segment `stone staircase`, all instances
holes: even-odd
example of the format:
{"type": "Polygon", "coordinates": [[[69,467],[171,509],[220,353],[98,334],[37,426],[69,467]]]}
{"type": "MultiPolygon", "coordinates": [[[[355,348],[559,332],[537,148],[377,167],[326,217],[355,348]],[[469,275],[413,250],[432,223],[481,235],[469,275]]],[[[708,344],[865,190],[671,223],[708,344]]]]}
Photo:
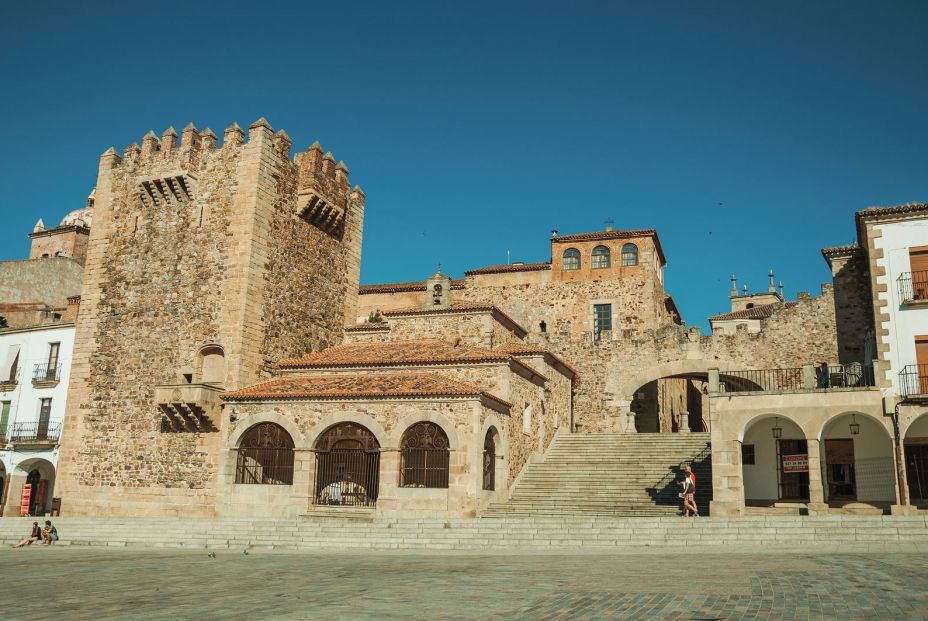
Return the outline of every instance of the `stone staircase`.
{"type": "Polygon", "coordinates": [[[681,463],[691,463],[697,478],[696,501],[702,515],[707,515],[712,492],[711,473],[710,433],[670,434],[576,434],[560,433],[553,441],[541,462],[529,464],[512,490],[508,501],[491,503],[482,517],[581,516],[672,516],[677,514],[681,506],[679,481],[683,479],[681,463]]]}
{"type": "MultiPolygon", "coordinates": [[[[61,534],[60,546],[89,546],[234,550],[277,550],[297,552],[332,552],[389,550],[506,552],[515,550],[575,552],[590,549],[600,550],[705,548],[712,545],[718,552],[762,546],[774,549],[821,546],[847,551],[895,549],[928,552],[928,516],[767,516],[728,518],[636,517],[605,517],[465,518],[447,519],[425,518],[376,518],[370,521],[312,517],[270,519],[196,518],[94,518],[72,517],[51,518],[61,534]]],[[[1,518],[0,523],[0,544],[11,544],[29,533],[33,518],[1,518]]]]}

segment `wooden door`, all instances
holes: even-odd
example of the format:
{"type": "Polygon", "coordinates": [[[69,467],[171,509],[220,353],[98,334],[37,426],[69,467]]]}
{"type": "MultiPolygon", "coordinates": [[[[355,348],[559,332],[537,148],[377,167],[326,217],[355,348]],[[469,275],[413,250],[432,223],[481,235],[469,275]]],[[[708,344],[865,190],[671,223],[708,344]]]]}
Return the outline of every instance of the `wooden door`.
{"type": "Polygon", "coordinates": [[[928,246],[910,247],[910,265],[912,281],[913,299],[918,300],[924,300],[928,299],[928,246]]]}
{"type": "Polygon", "coordinates": [[[783,466],[783,458],[789,455],[808,455],[806,440],[778,439],[777,444],[778,451],[777,462],[781,500],[809,500],[809,472],[785,472],[783,466]]]}
{"type": "Polygon", "coordinates": [[[916,358],[918,372],[919,394],[928,394],[928,336],[915,336],[916,358]]]}

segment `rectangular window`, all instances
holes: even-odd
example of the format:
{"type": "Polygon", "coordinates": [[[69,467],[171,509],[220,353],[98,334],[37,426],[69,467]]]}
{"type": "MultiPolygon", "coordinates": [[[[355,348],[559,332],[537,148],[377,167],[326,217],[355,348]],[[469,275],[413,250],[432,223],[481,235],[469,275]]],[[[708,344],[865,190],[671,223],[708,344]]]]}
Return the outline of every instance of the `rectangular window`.
{"type": "Polygon", "coordinates": [[[47,432],[50,419],[52,398],[43,398],[40,400],[39,423],[39,428],[40,432],[43,430],[47,432]]]}
{"type": "Polygon", "coordinates": [[[60,347],[60,343],[54,342],[49,344],[48,366],[50,373],[53,368],[57,367],[60,347]]]}
{"type": "Polygon", "coordinates": [[[9,346],[4,357],[0,362],[4,366],[0,366],[0,382],[15,382],[17,378],[17,373],[19,361],[20,345],[17,344],[9,346]]]}
{"type": "Polygon", "coordinates": [[[741,450],[742,454],[742,465],[755,465],[755,445],[750,445],[742,444],[741,450]]]}
{"type": "Polygon", "coordinates": [[[11,406],[11,401],[0,402],[0,438],[6,439],[7,437],[6,431],[8,423],[11,406]]]}
{"type": "Polygon", "coordinates": [[[600,334],[604,331],[608,331],[612,330],[612,304],[594,304],[594,336],[598,339],[600,334]]]}
{"type": "Polygon", "coordinates": [[[917,300],[924,300],[928,299],[928,247],[922,246],[909,248],[912,291],[912,299],[917,300]]]}

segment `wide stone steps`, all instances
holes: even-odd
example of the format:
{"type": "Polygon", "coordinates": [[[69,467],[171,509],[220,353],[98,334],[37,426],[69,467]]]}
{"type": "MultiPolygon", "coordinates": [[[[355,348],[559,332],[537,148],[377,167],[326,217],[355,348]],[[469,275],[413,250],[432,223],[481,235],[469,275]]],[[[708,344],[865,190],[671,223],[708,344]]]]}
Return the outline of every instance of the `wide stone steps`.
{"type": "Polygon", "coordinates": [[[552,515],[652,516],[671,515],[679,511],[682,474],[680,464],[691,461],[698,481],[696,500],[702,511],[707,512],[711,494],[711,465],[708,447],[710,434],[562,434],[555,438],[541,462],[529,464],[512,490],[508,501],[491,503],[484,513],[485,517],[552,515]]]}
{"type": "MultiPolygon", "coordinates": [[[[540,550],[633,547],[680,547],[716,545],[829,546],[861,550],[870,545],[896,544],[907,549],[928,549],[928,523],[925,516],[759,516],[736,518],[714,518],[581,516],[563,515],[544,517],[505,516],[493,519],[375,519],[370,522],[332,518],[303,518],[272,520],[166,518],[162,519],[53,518],[63,545],[126,546],[154,548],[267,549],[318,551],[421,549],[496,551],[515,548],[540,550]]],[[[10,544],[28,534],[33,518],[3,518],[0,522],[0,543],[10,544]]]]}

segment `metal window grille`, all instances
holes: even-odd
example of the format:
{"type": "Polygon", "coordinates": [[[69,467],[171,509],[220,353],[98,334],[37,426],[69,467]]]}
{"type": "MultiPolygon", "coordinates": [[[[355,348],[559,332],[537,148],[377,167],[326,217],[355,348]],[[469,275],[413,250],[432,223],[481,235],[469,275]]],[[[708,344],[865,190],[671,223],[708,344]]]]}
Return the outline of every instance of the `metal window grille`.
{"type": "Polygon", "coordinates": [[[636,245],[628,242],[627,244],[623,245],[621,253],[621,266],[634,266],[638,264],[638,249],[636,245]]]}
{"type": "Polygon", "coordinates": [[[251,428],[245,433],[238,449],[235,484],[293,485],[294,449],[292,438],[282,427],[273,423],[261,423],[251,428]]]}
{"type": "Polygon", "coordinates": [[[316,443],[316,476],[313,503],[317,505],[329,505],[367,507],[375,507],[379,488],[380,448],[379,444],[371,432],[362,426],[354,423],[341,423],[330,428],[320,436],[316,443]]]}
{"type": "Polygon", "coordinates": [[[401,441],[401,478],[400,485],[403,487],[448,488],[450,454],[448,439],[441,427],[431,422],[421,422],[413,425],[405,432],[401,441]]]}
{"type": "Polygon", "coordinates": [[[600,269],[609,268],[611,264],[610,250],[604,246],[597,246],[592,252],[592,259],[591,264],[593,269],[600,269]]]}

